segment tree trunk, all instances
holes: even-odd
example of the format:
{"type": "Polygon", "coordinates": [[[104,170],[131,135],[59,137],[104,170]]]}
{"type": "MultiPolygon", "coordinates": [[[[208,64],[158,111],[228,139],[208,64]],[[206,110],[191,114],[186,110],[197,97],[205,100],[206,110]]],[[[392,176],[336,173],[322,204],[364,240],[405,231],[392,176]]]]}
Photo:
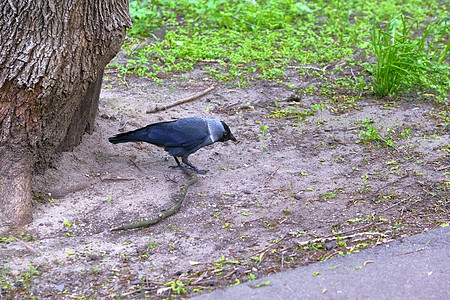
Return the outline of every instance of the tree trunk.
{"type": "Polygon", "coordinates": [[[45,169],[54,155],[61,151],[70,150],[81,141],[82,135],[86,132],[92,132],[98,105],[98,101],[104,67],[118,52],[125,36],[126,27],[131,27],[131,22],[128,12],[128,0],[2,0],[0,4],[0,173],[0,226],[8,224],[26,224],[32,220],[32,211],[30,181],[33,172],[45,169]]]}

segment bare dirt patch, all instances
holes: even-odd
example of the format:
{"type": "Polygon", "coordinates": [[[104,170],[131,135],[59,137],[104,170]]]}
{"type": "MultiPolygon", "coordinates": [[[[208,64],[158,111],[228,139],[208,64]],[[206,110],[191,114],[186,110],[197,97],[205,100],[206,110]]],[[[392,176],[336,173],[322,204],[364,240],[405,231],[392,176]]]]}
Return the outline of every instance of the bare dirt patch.
{"type": "MultiPolygon", "coordinates": [[[[63,154],[51,170],[35,177],[36,208],[33,223],[0,240],[1,278],[1,299],[17,296],[44,298],[144,297],[159,298],[194,295],[217,288],[254,279],[271,273],[352,252],[436,227],[449,220],[449,173],[450,169],[448,128],[442,125],[431,103],[415,101],[388,102],[365,97],[350,106],[334,103],[319,95],[298,96],[297,89],[273,82],[258,82],[245,87],[221,85],[205,96],[192,102],[153,114],[144,113],[157,105],[166,105],[200,92],[212,85],[205,75],[195,71],[179,79],[158,84],[146,79],[130,78],[126,84],[112,74],[108,74],[101,96],[101,103],[95,133],[84,136],[82,143],[72,152],[63,154]],[[111,233],[113,227],[151,217],[171,206],[170,198],[187,179],[180,170],[167,168],[176,163],[162,149],[146,144],[111,145],[107,139],[120,129],[131,130],[155,122],[190,116],[214,118],[225,120],[240,143],[219,143],[202,149],[190,157],[192,163],[200,168],[209,169],[189,191],[179,213],[149,228],[111,233]],[[300,123],[296,114],[273,119],[273,111],[290,107],[303,111],[322,101],[324,108],[300,123]],[[365,119],[370,119],[384,139],[358,143],[365,119]],[[261,141],[261,126],[267,126],[267,136],[261,141]],[[386,140],[394,141],[393,147],[386,146],[386,140]]],[[[309,87],[318,83],[294,81],[290,82],[298,87],[309,87]]]]}

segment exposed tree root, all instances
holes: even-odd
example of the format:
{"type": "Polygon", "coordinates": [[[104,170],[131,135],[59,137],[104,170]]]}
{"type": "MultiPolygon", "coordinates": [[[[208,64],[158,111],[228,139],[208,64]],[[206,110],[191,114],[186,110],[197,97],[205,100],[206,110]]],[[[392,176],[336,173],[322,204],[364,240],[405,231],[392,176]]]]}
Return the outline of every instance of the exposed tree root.
{"type": "Polygon", "coordinates": [[[189,187],[196,183],[198,179],[197,173],[189,168],[182,168],[183,172],[189,177],[188,181],[182,185],[178,193],[174,195],[172,199],[174,203],[171,208],[165,211],[161,212],[155,216],[147,220],[143,221],[112,228],[111,231],[125,230],[138,228],[145,227],[156,224],[162,220],[163,220],[174,214],[178,211],[184,200],[189,187]]]}

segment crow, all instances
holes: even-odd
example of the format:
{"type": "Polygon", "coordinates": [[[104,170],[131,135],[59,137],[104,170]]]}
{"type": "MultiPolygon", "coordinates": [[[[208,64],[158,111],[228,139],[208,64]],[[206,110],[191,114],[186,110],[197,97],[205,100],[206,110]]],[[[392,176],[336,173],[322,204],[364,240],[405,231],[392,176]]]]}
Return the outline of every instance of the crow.
{"type": "Polygon", "coordinates": [[[198,117],[191,117],[176,120],[151,124],[145,127],[132,131],[118,134],[108,139],[112,144],[131,142],[146,142],[164,148],[170,155],[174,157],[178,167],[183,168],[178,158],[181,158],[184,164],[200,174],[205,174],[208,170],[200,170],[188,161],[188,156],[201,148],[216,142],[224,142],[230,140],[237,141],[231,132],[229,127],[225,122],[214,119],[206,119],[198,117]]]}

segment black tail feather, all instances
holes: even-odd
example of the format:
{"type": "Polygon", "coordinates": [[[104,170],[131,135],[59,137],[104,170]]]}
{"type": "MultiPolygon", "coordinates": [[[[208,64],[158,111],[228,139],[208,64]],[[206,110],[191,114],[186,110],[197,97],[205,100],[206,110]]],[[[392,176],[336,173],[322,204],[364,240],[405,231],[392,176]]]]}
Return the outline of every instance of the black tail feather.
{"type": "Polygon", "coordinates": [[[147,133],[146,128],[141,128],[136,130],[128,132],[118,134],[112,137],[108,138],[109,142],[113,143],[114,144],[130,142],[137,142],[145,140],[147,133]]]}

